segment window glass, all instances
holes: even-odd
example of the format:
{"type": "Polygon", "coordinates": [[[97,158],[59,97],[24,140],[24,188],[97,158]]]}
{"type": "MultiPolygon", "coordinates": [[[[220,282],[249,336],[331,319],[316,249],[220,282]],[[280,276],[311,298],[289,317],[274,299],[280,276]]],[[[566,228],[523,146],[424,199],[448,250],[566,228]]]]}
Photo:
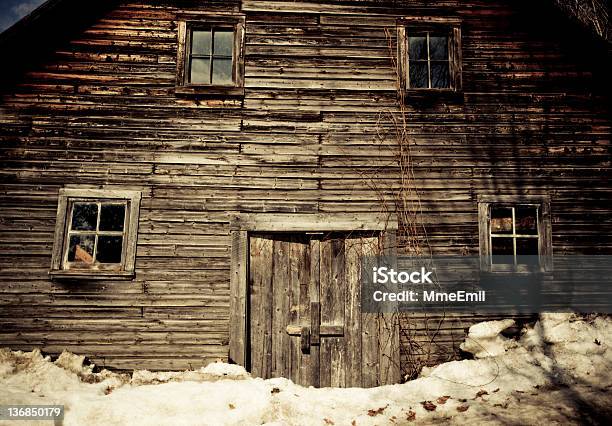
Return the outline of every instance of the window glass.
{"type": "Polygon", "coordinates": [[[212,84],[218,85],[231,84],[233,79],[232,78],[232,59],[214,59],[213,66],[213,79],[212,84]]]}
{"type": "Polygon", "coordinates": [[[70,237],[68,253],[68,261],[70,262],[81,263],[87,265],[92,265],[94,262],[94,255],[95,235],[74,235],[70,237]]]}
{"type": "Polygon", "coordinates": [[[413,88],[434,88],[438,89],[449,88],[451,84],[450,68],[448,43],[449,39],[447,36],[425,32],[424,34],[408,35],[408,87],[413,88]]]}
{"type": "Polygon", "coordinates": [[[431,63],[431,88],[449,88],[450,84],[449,66],[447,62],[442,63],[431,63]]]}
{"type": "Polygon", "coordinates": [[[410,87],[415,88],[429,88],[428,73],[428,66],[427,62],[419,62],[413,61],[409,63],[409,70],[410,72],[409,77],[410,87]]]}
{"type": "Polygon", "coordinates": [[[430,35],[429,50],[431,60],[442,60],[447,61],[449,60],[448,49],[448,37],[440,36],[436,36],[430,35]]]}
{"type": "Polygon", "coordinates": [[[427,51],[427,40],[426,36],[414,36],[409,38],[409,60],[428,60],[427,51]]]}
{"type": "Polygon", "coordinates": [[[71,230],[77,230],[82,231],[95,230],[97,225],[98,205],[94,203],[75,203],[73,207],[73,212],[71,224],[71,230]]]}
{"type": "Polygon", "coordinates": [[[492,238],[492,262],[495,264],[514,264],[514,255],[513,238],[492,238]]]}
{"type": "Polygon", "coordinates": [[[231,57],[233,52],[234,35],[234,31],[220,30],[216,30],[214,33],[214,56],[227,56],[231,57]]]}
{"type": "Polygon", "coordinates": [[[215,85],[232,85],[233,81],[233,67],[234,31],[226,29],[217,29],[214,28],[205,30],[192,30],[192,42],[188,65],[189,65],[188,75],[190,84],[215,85]]]}
{"type": "Polygon", "coordinates": [[[197,59],[193,58],[191,64],[190,82],[196,84],[206,84],[210,83],[210,59],[197,59]]]}
{"type": "Polygon", "coordinates": [[[539,243],[537,206],[527,205],[517,205],[513,206],[501,205],[490,205],[490,220],[489,224],[492,260],[492,264],[526,264],[535,265],[539,264],[539,243]]]}
{"type": "Polygon", "coordinates": [[[512,234],[512,209],[503,207],[491,207],[491,224],[490,226],[492,234],[512,234]]]}
{"type": "Polygon", "coordinates": [[[65,259],[75,268],[90,268],[102,264],[121,264],[122,259],[125,224],[128,204],[125,202],[121,203],[100,201],[87,203],[79,202],[74,203],[72,210],[71,227],[68,231],[68,245],[65,259]]]}
{"type": "Polygon", "coordinates": [[[209,56],[211,51],[211,32],[208,30],[201,31],[199,30],[192,30],[192,38],[191,51],[192,55],[196,55],[209,56]]]}
{"type": "Polygon", "coordinates": [[[103,204],[101,207],[99,231],[123,231],[124,227],[126,205],[103,204]]]}
{"type": "Polygon", "coordinates": [[[530,206],[520,206],[516,208],[516,234],[533,235],[537,235],[538,232],[537,227],[537,208],[530,206]]]}
{"type": "Polygon", "coordinates": [[[120,236],[110,236],[100,235],[98,238],[98,244],[97,249],[96,260],[101,263],[120,263],[122,256],[122,246],[123,238],[120,236]]]}

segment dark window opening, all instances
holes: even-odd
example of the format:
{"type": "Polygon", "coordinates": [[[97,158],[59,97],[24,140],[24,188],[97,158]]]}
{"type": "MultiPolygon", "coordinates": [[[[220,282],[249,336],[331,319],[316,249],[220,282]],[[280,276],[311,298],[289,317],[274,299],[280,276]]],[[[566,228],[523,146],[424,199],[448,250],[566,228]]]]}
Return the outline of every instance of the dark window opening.
{"type": "Polygon", "coordinates": [[[539,249],[539,205],[520,205],[510,206],[491,204],[490,209],[489,233],[492,264],[502,264],[519,265],[523,264],[532,265],[538,263],[539,249]]]}
{"type": "Polygon", "coordinates": [[[125,238],[127,201],[119,202],[100,202],[73,202],[70,210],[69,225],[67,232],[67,245],[65,257],[65,265],[67,269],[76,268],[93,268],[106,265],[121,265],[123,261],[123,242],[125,238]]]}
{"type": "Polygon", "coordinates": [[[407,60],[408,68],[408,88],[415,89],[429,88],[442,89],[451,88],[449,45],[449,38],[448,36],[431,32],[408,34],[408,56],[407,60]]]}

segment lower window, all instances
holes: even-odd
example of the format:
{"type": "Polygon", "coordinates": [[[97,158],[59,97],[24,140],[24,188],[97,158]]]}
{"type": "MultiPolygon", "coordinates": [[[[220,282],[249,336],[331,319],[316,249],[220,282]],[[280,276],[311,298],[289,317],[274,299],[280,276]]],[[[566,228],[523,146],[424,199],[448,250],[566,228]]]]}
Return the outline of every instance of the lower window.
{"type": "Polygon", "coordinates": [[[132,191],[116,191],[65,189],[60,191],[51,274],[58,277],[129,277],[134,275],[135,254],[140,198],[140,193],[132,191]]]}
{"type": "Polygon", "coordinates": [[[513,202],[501,200],[479,203],[480,249],[482,261],[480,265],[490,272],[503,271],[521,271],[546,270],[549,263],[549,258],[552,253],[549,210],[549,205],[548,201],[526,200],[517,200],[513,202]]]}

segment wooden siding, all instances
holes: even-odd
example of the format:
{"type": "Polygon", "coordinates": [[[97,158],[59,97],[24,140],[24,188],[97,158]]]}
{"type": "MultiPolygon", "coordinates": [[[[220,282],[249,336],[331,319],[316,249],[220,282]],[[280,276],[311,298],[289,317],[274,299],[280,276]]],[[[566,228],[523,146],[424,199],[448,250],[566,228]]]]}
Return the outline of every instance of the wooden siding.
{"type": "MultiPolygon", "coordinates": [[[[429,239],[435,254],[478,253],[478,195],[550,195],[554,253],[610,253],[612,249],[610,166],[610,95],[602,79],[609,76],[609,58],[559,19],[523,1],[411,1],[403,8],[380,2],[304,2],[244,0],[241,6],[246,17],[245,98],[197,98],[174,95],[178,13],[238,10],[236,3],[187,1],[127,2],[98,18],[92,26],[54,49],[50,59],[32,68],[16,83],[4,88],[0,106],[0,344],[17,350],[39,347],[50,354],[68,350],[90,356],[96,363],[115,368],[181,369],[227,358],[229,337],[230,221],[234,213],[346,213],[382,211],[379,195],[370,187],[397,188],[399,175],[393,163],[392,140],[378,141],[377,133],[394,130],[384,111],[395,111],[397,98],[385,29],[394,29],[397,16],[454,16],[462,21],[463,91],[457,98],[408,98],[408,123],[414,140],[413,165],[429,239]],[[59,188],[84,186],[142,191],[135,281],[60,282],[48,279],[59,188]]],[[[467,327],[476,317],[444,322],[436,339],[445,346],[460,342],[467,327]]],[[[427,333],[420,332],[421,343],[427,343],[427,333]]]]}

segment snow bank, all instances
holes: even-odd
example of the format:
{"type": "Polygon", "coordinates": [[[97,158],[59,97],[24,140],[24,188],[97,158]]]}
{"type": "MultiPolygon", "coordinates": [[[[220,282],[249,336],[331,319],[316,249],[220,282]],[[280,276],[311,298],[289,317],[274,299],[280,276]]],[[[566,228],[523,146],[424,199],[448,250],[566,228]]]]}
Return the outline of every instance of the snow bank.
{"type": "Polygon", "coordinates": [[[505,319],[507,320],[482,322],[474,325],[470,327],[468,335],[465,342],[459,346],[463,351],[471,353],[477,358],[483,358],[491,356],[497,356],[509,349],[517,346],[515,342],[500,335],[501,332],[514,325],[515,321],[511,319],[505,319]]]}
{"type": "Polygon", "coordinates": [[[546,423],[580,424],[612,414],[605,409],[612,405],[607,391],[612,384],[612,355],[608,346],[612,336],[612,321],[603,317],[582,318],[565,315],[544,315],[533,328],[525,330],[520,340],[508,339],[498,334],[513,324],[511,320],[478,324],[470,329],[469,337],[462,347],[473,352],[477,359],[449,362],[423,371],[420,378],[404,384],[368,389],[302,388],[283,378],[265,380],[251,377],[242,367],[216,362],[196,371],[174,372],[135,371],[131,377],[106,371],[95,373],[93,367],[82,365],[85,358],[64,352],[55,362],[35,351],[28,353],[0,350],[0,386],[6,392],[0,393],[0,404],[65,404],[66,410],[65,425],[254,425],[258,424],[299,425],[360,425],[447,422],[454,424],[546,423]]]}

